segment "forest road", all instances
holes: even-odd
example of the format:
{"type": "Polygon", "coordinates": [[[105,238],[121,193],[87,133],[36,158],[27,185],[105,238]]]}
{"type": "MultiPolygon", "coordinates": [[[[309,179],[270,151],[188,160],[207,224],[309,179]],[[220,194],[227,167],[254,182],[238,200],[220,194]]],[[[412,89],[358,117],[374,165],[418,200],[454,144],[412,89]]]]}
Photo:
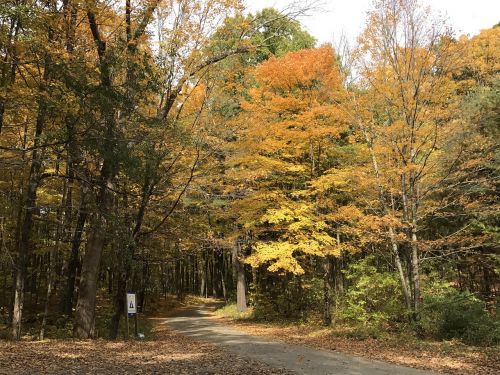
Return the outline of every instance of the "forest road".
{"type": "Polygon", "coordinates": [[[210,318],[216,304],[206,304],[182,310],[171,317],[165,318],[165,323],[175,331],[194,339],[220,345],[237,355],[255,360],[275,368],[284,368],[300,374],[317,375],[430,375],[435,373],[387,363],[360,358],[337,352],[315,349],[299,345],[293,345],[270,340],[266,337],[254,336],[229,327],[210,318]]]}

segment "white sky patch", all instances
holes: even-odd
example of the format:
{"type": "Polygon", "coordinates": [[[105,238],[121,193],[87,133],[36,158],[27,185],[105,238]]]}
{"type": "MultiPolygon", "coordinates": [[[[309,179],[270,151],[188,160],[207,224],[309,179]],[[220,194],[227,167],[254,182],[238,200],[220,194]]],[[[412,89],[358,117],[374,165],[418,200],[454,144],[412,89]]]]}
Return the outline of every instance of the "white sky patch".
{"type": "MultiPolygon", "coordinates": [[[[300,19],[305,28],[318,40],[319,44],[338,41],[343,33],[351,45],[355,42],[357,37],[364,27],[367,11],[371,8],[372,0],[322,0],[322,9],[300,19]]],[[[444,16],[457,35],[466,34],[470,36],[478,34],[481,29],[487,29],[500,22],[500,0],[421,0],[422,4],[430,6],[433,12],[438,13],[444,16]]],[[[297,0],[246,0],[248,10],[254,13],[264,7],[274,7],[282,10],[292,3],[297,3],[297,0]]]]}

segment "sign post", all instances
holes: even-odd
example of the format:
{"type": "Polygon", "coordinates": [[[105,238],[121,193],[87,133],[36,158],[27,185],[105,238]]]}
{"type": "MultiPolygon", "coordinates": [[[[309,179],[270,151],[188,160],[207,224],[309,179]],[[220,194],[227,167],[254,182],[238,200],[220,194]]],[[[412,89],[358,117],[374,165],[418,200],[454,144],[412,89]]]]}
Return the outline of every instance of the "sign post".
{"type": "Polygon", "coordinates": [[[129,317],[134,317],[135,330],[134,330],[136,338],[137,336],[137,329],[138,331],[137,322],[137,315],[136,294],[134,293],[127,293],[126,298],[126,309],[127,313],[126,318],[126,337],[128,340],[129,336],[129,317]]]}

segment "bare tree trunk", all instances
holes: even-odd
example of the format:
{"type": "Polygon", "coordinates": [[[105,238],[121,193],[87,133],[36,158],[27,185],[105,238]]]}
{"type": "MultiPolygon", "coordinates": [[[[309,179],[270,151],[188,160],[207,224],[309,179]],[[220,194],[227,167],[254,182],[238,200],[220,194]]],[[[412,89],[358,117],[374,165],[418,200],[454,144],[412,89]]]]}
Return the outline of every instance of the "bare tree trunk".
{"type": "MultiPolygon", "coordinates": [[[[0,77],[1,90],[8,90],[8,87],[15,83],[17,64],[18,64],[16,50],[13,46],[17,40],[20,27],[20,23],[17,17],[13,17],[10,22],[9,32],[5,44],[4,51],[2,51],[3,56],[1,76],[0,77]]],[[[1,134],[4,122],[4,118],[6,102],[6,95],[0,95],[0,134],[1,134]]]]}
{"type": "Polygon", "coordinates": [[[241,251],[241,245],[240,241],[237,241],[233,249],[233,265],[235,272],[236,277],[237,311],[242,312],[246,311],[247,307],[246,298],[246,283],[244,265],[241,261],[240,257],[242,256],[241,251]]]}
{"type": "Polygon", "coordinates": [[[115,295],[113,300],[114,304],[113,313],[111,320],[109,336],[111,340],[115,340],[118,336],[119,324],[121,316],[125,313],[124,307],[126,302],[125,300],[125,296],[127,292],[126,288],[127,282],[125,273],[123,269],[118,271],[120,273],[117,277],[117,285],[115,295]]]}
{"type": "Polygon", "coordinates": [[[409,287],[399,254],[398,247],[394,239],[394,235],[392,227],[390,227],[389,232],[391,239],[391,245],[396,267],[397,268],[401,284],[405,300],[406,306],[410,311],[412,307],[410,291],[409,287]]]}
{"type": "Polygon", "coordinates": [[[331,313],[331,291],[332,287],[331,282],[331,264],[329,256],[325,256],[323,263],[323,293],[324,307],[323,322],[325,326],[330,326],[332,322],[331,313]]]}
{"type": "Polygon", "coordinates": [[[204,253],[203,274],[203,282],[204,288],[203,286],[202,291],[204,291],[204,297],[207,298],[208,298],[208,280],[209,276],[208,272],[209,268],[209,264],[208,251],[205,251],[204,253]]]}
{"type": "Polygon", "coordinates": [[[44,340],[45,330],[49,309],[50,301],[52,295],[54,279],[54,274],[55,252],[51,251],[49,255],[49,262],[47,272],[47,290],[45,303],[43,317],[39,337],[40,340],[44,340]]]}
{"type": "Polygon", "coordinates": [[[212,297],[214,298],[218,297],[217,288],[217,280],[216,263],[216,259],[215,252],[212,248],[211,261],[211,266],[210,271],[211,275],[212,291],[212,297]]]}
{"type": "Polygon", "coordinates": [[[420,289],[419,260],[417,238],[416,205],[415,199],[414,183],[411,174],[409,184],[404,173],[401,177],[401,186],[403,206],[403,219],[407,222],[411,224],[411,226],[407,231],[407,235],[410,246],[411,253],[409,256],[411,280],[411,307],[413,318],[414,320],[418,320],[419,312],[420,289]]]}
{"type": "MultiPolygon", "coordinates": [[[[398,272],[406,304],[406,305],[410,311],[412,308],[412,298],[408,281],[408,277],[404,270],[399,253],[398,245],[396,241],[393,227],[389,225],[389,236],[390,244],[394,257],[396,268],[398,272]]],[[[369,135],[363,125],[360,125],[365,137],[371,155],[373,170],[378,181],[380,177],[380,172],[377,160],[369,135]]],[[[381,206],[384,213],[387,212],[387,206],[384,199],[383,188],[381,184],[379,184],[379,197],[381,206]]],[[[391,193],[391,205],[394,211],[394,200],[391,193]]],[[[403,193],[403,203],[405,203],[405,197],[403,193]]]]}
{"type": "MultiPolygon", "coordinates": [[[[181,270],[181,262],[178,258],[175,262],[175,277],[176,291],[176,295],[178,300],[182,300],[183,295],[182,294],[182,289],[181,270]]],[[[179,253],[178,256],[180,256],[179,253]]]]}
{"type": "Polygon", "coordinates": [[[162,294],[164,298],[165,300],[167,296],[167,282],[168,278],[167,277],[167,268],[164,263],[161,263],[160,268],[161,276],[162,294]]]}
{"type": "Polygon", "coordinates": [[[419,262],[418,248],[417,241],[416,228],[416,224],[414,223],[411,230],[411,248],[412,254],[411,258],[412,262],[412,281],[414,290],[413,293],[413,309],[414,319],[417,320],[419,319],[420,302],[420,285],[419,262]]]}
{"type": "Polygon", "coordinates": [[[224,252],[222,249],[221,251],[220,261],[220,265],[219,269],[221,281],[222,291],[223,297],[225,302],[227,302],[227,295],[225,277],[225,259],[224,252]]]}
{"type": "Polygon", "coordinates": [[[206,257],[204,253],[203,252],[201,259],[201,273],[200,278],[201,276],[200,296],[204,297],[205,296],[206,284],[206,265],[205,267],[206,257]]]}
{"type": "Polygon", "coordinates": [[[20,339],[21,331],[21,324],[24,302],[24,296],[25,282],[30,252],[30,246],[31,234],[33,223],[33,213],[36,207],[37,191],[39,186],[43,155],[39,148],[47,114],[47,105],[44,97],[46,89],[46,84],[50,76],[50,59],[48,55],[45,58],[45,67],[43,81],[40,85],[39,107],[36,122],[34,138],[34,148],[32,152],[32,157],[23,209],[24,213],[20,225],[20,237],[18,243],[18,264],[16,272],[12,322],[12,337],[17,340],[20,339]]]}
{"type": "Polygon", "coordinates": [[[93,337],[95,313],[96,296],[100,262],[103,249],[105,242],[107,222],[106,217],[111,209],[111,205],[112,198],[108,188],[112,173],[109,169],[105,160],[101,172],[101,179],[99,195],[96,202],[97,210],[92,217],[90,226],[89,235],[82,263],[81,270],[73,333],[75,337],[84,339],[93,337]]]}
{"type": "Polygon", "coordinates": [[[80,205],[78,217],[75,229],[72,236],[71,243],[71,251],[70,258],[68,262],[66,287],[65,296],[63,300],[63,313],[71,317],[73,307],[76,279],[77,270],[79,263],[79,252],[83,230],[87,217],[86,207],[84,201],[85,198],[83,196],[80,205]]]}
{"type": "Polygon", "coordinates": [[[96,296],[99,268],[101,256],[105,240],[105,221],[99,213],[93,220],[82,264],[78,294],[78,299],[76,307],[73,333],[76,338],[84,339],[93,337],[94,333],[95,308],[96,300],[96,296]]]}
{"type": "MultiPolygon", "coordinates": [[[[142,268],[142,274],[141,281],[140,286],[141,284],[140,290],[138,294],[138,300],[137,304],[139,309],[139,312],[142,313],[145,311],[146,299],[146,286],[148,283],[149,270],[149,266],[147,261],[143,261],[142,268]]],[[[185,272],[182,273],[185,274],[185,272]]]]}

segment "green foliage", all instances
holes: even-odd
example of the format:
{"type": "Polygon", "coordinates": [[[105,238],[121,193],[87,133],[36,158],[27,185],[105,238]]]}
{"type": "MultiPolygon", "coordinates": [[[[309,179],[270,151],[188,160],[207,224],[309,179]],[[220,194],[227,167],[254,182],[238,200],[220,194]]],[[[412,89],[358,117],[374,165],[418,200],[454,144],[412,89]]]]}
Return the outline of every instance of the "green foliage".
{"type": "Polygon", "coordinates": [[[306,320],[311,313],[322,306],[322,295],[321,290],[322,280],[315,278],[307,278],[288,274],[281,276],[267,276],[266,285],[262,285],[263,289],[257,291],[254,297],[255,302],[253,315],[255,319],[270,321],[280,321],[288,319],[295,320],[306,320]]]}
{"type": "Polygon", "coordinates": [[[281,56],[288,52],[301,50],[302,49],[314,48],[316,41],[314,37],[310,35],[307,31],[303,30],[299,22],[285,16],[273,8],[266,8],[255,14],[255,22],[262,26],[253,38],[253,43],[260,48],[254,58],[258,64],[272,56],[281,56]]]}
{"type": "Polygon", "coordinates": [[[468,344],[481,345],[500,344],[500,322],[492,317],[490,315],[485,308],[485,303],[472,293],[466,291],[462,292],[457,290],[453,287],[446,283],[440,282],[434,282],[428,288],[428,292],[424,298],[424,306],[421,324],[426,333],[438,339],[458,339],[468,344]]]}
{"type": "Polygon", "coordinates": [[[380,272],[374,264],[375,256],[369,256],[356,263],[351,264],[345,274],[346,279],[350,281],[351,286],[347,291],[345,297],[345,304],[339,313],[340,317],[346,320],[360,324],[366,328],[380,328],[396,321],[401,321],[404,317],[405,310],[402,297],[401,288],[396,274],[391,272],[380,272]]]}
{"type": "Polygon", "coordinates": [[[468,122],[476,125],[481,133],[487,136],[490,136],[495,139],[498,139],[500,130],[498,123],[498,119],[500,115],[500,78],[498,78],[493,81],[491,86],[480,86],[475,88],[466,98],[464,102],[463,112],[468,122]]]}

